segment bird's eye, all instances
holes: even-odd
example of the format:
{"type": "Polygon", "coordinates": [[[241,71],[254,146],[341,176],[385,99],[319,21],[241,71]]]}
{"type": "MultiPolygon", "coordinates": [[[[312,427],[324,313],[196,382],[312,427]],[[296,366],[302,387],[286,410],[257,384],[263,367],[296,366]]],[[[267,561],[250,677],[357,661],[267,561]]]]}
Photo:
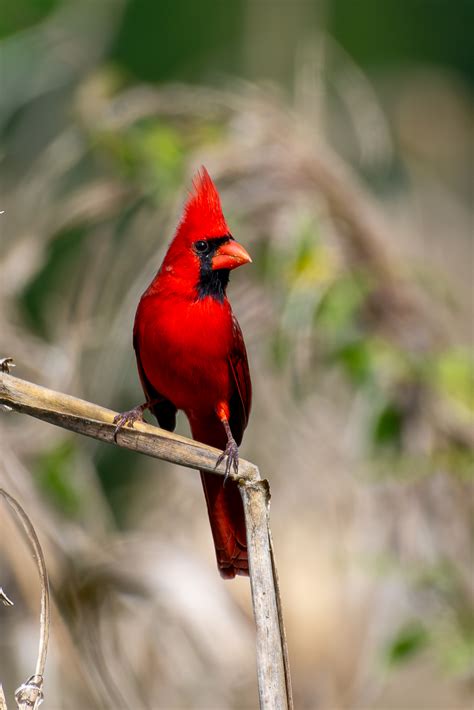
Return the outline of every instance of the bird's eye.
{"type": "Polygon", "coordinates": [[[208,242],[203,240],[200,240],[195,243],[195,249],[198,253],[203,254],[207,252],[209,248],[209,246],[208,242]]]}

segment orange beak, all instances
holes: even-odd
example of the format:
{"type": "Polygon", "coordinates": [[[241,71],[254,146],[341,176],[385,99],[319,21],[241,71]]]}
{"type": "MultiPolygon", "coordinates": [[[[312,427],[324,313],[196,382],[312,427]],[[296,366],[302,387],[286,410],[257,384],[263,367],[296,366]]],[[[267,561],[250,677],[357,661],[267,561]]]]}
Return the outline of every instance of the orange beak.
{"type": "Polygon", "coordinates": [[[230,240],[218,248],[212,260],[212,270],[223,269],[233,269],[246,263],[251,263],[252,261],[250,256],[243,246],[234,240],[230,240]]]}

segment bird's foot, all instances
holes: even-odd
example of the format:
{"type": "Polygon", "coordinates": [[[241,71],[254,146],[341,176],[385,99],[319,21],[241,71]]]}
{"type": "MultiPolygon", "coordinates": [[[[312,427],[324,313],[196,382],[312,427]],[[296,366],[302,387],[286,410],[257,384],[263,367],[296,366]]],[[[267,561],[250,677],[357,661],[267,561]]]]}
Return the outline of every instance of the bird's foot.
{"type": "Polygon", "coordinates": [[[113,437],[115,442],[117,442],[117,436],[120,430],[125,426],[133,428],[135,422],[139,421],[140,422],[144,422],[143,413],[147,406],[148,405],[140,405],[130,410],[119,414],[114,417],[113,423],[116,424],[113,437]]]}
{"type": "Polygon", "coordinates": [[[238,447],[234,439],[230,438],[225,449],[222,454],[218,458],[216,464],[216,468],[227,458],[225,469],[225,473],[224,484],[225,485],[228,479],[232,467],[236,475],[238,473],[239,461],[239,452],[238,447]]]}

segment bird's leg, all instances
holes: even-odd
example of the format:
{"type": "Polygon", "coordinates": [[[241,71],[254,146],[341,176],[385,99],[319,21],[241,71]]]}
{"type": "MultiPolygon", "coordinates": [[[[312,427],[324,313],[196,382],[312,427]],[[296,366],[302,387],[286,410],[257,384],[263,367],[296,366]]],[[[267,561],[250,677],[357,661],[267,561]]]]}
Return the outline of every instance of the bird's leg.
{"type": "Polygon", "coordinates": [[[227,415],[226,408],[220,407],[218,410],[218,415],[225,429],[227,437],[227,444],[225,449],[216,462],[216,469],[227,456],[225,471],[224,486],[228,478],[232,467],[236,475],[238,473],[239,459],[239,452],[238,447],[233,437],[228,420],[227,415]]]}
{"type": "Polygon", "coordinates": [[[143,412],[158,403],[159,400],[155,399],[146,402],[122,413],[117,414],[114,418],[113,422],[116,426],[113,437],[115,442],[117,442],[117,435],[124,426],[128,426],[132,428],[136,421],[144,421],[143,416],[143,412]]]}

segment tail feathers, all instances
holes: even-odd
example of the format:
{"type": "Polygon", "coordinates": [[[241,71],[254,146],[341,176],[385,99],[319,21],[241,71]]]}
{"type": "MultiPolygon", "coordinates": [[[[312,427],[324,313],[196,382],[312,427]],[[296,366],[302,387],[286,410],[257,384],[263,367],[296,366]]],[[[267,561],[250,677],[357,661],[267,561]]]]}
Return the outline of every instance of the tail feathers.
{"type": "Polygon", "coordinates": [[[236,483],[229,479],[224,486],[222,478],[201,470],[201,477],[207,504],[211,528],[215,546],[218,567],[222,578],[231,579],[238,575],[249,575],[245,520],[242,500],[236,483]]]}

